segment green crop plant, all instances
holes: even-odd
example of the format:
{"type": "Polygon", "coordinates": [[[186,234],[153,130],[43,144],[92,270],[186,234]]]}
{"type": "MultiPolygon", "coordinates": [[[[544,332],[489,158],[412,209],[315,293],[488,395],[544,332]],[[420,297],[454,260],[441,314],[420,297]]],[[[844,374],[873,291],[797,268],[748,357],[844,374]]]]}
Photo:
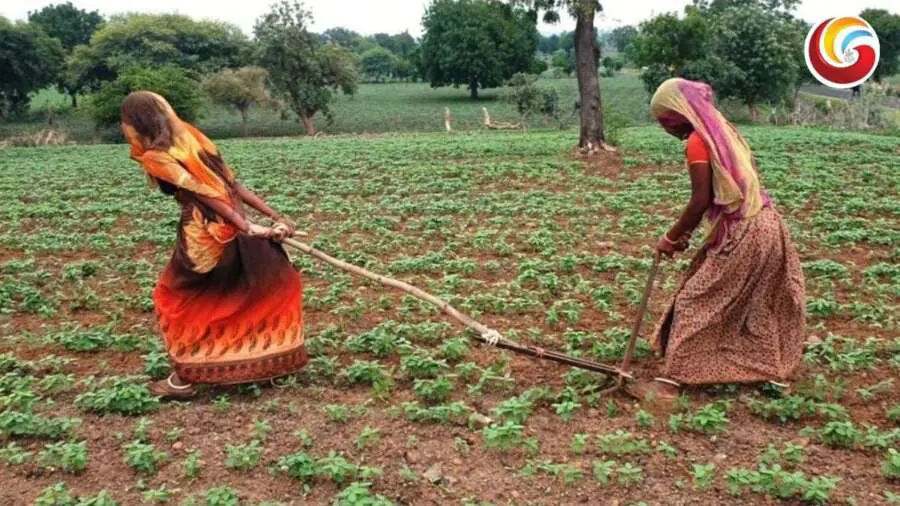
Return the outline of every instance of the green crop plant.
{"type": "Polygon", "coordinates": [[[75,474],[80,474],[87,468],[88,458],[87,443],[84,441],[79,443],[69,442],[61,442],[45,445],[44,449],[38,454],[38,459],[45,468],[59,468],[68,473],[75,474]]]}
{"type": "Polygon", "coordinates": [[[245,444],[235,445],[227,444],[225,450],[226,458],[225,467],[240,471],[246,471],[255,468],[260,462],[263,450],[261,443],[257,439],[245,444]]]}
{"type": "Polygon", "coordinates": [[[169,457],[165,452],[156,449],[154,445],[135,440],[123,446],[123,450],[125,457],[125,463],[130,467],[136,471],[144,474],[151,475],[155,474],[159,465],[169,457]]]}
{"type": "Polygon", "coordinates": [[[89,391],[76,397],[75,404],[84,411],[105,414],[139,415],[154,411],[159,407],[159,400],[152,396],[146,386],[137,384],[123,378],[116,378],[106,382],[102,382],[89,391]]]}

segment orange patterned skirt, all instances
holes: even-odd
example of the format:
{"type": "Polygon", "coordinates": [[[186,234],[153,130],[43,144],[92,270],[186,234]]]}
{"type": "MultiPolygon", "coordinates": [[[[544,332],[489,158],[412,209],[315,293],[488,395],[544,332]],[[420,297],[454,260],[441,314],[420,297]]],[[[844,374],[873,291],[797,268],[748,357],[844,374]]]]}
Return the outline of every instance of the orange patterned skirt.
{"type": "Polygon", "coordinates": [[[213,229],[194,206],[188,204],[183,210],[177,246],[153,293],[159,325],[175,372],[183,380],[191,383],[232,384],[266,380],[298,372],[308,360],[304,342],[301,277],[291,264],[282,246],[269,240],[236,234],[227,241],[213,242],[206,231],[213,229]]]}

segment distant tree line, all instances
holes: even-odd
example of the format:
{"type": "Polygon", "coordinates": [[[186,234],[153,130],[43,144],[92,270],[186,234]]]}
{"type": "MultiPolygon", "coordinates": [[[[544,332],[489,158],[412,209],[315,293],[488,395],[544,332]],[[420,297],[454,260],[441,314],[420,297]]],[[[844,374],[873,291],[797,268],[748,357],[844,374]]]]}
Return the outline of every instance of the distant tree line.
{"type": "MultiPolygon", "coordinates": [[[[87,109],[100,126],[116,123],[120,101],[133,89],[150,89],[165,95],[185,118],[196,118],[205,99],[232,107],[246,121],[252,105],[275,107],[313,133],[316,115],[331,119],[331,105],[339,94],[354,94],[360,82],[425,80],[433,86],[465,87],[474,99],[482,89],[503,86],[515,75],[577,75],[582,125],[581,145],[603,143],[598,75],[611,76],[627,62],[643,70],[641,76],[649,91],[670,76],[680,76],[712,82],[719,96],[741,99],[755,117],[761,103],[790,102],[800,85],[810,77],[804,66],[802,45],[809,26],[792,14],[798,0],[696,0],[681,13],[664,13],[636,25],[600,32],[593,23],[602,6],[595,0],[431,0],[422,20],[424,32],[419,40],[407,33],[363,35],[339,26],[317,34],[309,30],[311,15],[297,0],[280,0],[257,20],[252,38],[230,23],[196,20],[175,14],[126,14],[105,18],[98,12],[79,9],[70,2],[52,5],[30,13],[27,21],[12,22],[0,16],[0,120],[24,114],[34,93],[52,85],[70,97],[71,108],[87,109]],[[535,28],[540,14],[546,22],[558,22],[562,12],[575,19],[575,30],[551,35],[540,35],[535,28]]],[[[874,26],[881,42],[881,62],[875,75],[876,80],[897,72],[900,67],[900,17],[885,10],[867,9],[860,14],[874,26]]],[[[553,102],[527,88],[520,103],[553,102]]],[[[535,81],[521,77],[516,81],[530,87],[535,81]]]]}

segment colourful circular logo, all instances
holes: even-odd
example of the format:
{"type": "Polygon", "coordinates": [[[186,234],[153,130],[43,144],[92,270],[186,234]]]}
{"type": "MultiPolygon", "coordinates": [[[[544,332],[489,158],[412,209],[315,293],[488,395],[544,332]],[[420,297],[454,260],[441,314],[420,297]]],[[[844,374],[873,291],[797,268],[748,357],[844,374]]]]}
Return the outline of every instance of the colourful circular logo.
{"type": "Polygon", "coordinates": [[[875,72],[880,56],[880,46],[876,33],[869,23],[858,17],[850,17],[829,18],[813,26],[807,36],[804,49],[806,62],[811,73],[822,83],[829,87],[843,89],[852,88],[864,82],[875,72]]]}

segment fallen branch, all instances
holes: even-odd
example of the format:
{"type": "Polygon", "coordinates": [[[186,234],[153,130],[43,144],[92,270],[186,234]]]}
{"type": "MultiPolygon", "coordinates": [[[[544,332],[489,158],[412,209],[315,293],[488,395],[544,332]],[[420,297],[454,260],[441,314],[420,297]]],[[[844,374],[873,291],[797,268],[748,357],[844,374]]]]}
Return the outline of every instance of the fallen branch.
{"type": "Polygon", "coordinates": [[[593,371],[610,374],[623,378],[632,379],[631,375],[617,367],[578,358],[532,346],[517,343],[502,337],[498,331],[489,328],[457,310],[445,301],[407,283],[374,273],[363,268],[353,265],[330,256],[302,242],[290,238],[284,239],[283,243],[312,256],[339,269],[352,273],[405,292],[420,300],[433,304],[451,317],[477,333],[476,339],[483,343],[530,356],[544,359],[593,371]]]}
{"type": "Polygon", "coordinates": [[[505,130],[522,129],[522,124],[518,123],[507,123],[503,122],[499,123],[495,122],[492,122],[486,107],[483,107],[484,127],[490,129],[505,130]]]}

